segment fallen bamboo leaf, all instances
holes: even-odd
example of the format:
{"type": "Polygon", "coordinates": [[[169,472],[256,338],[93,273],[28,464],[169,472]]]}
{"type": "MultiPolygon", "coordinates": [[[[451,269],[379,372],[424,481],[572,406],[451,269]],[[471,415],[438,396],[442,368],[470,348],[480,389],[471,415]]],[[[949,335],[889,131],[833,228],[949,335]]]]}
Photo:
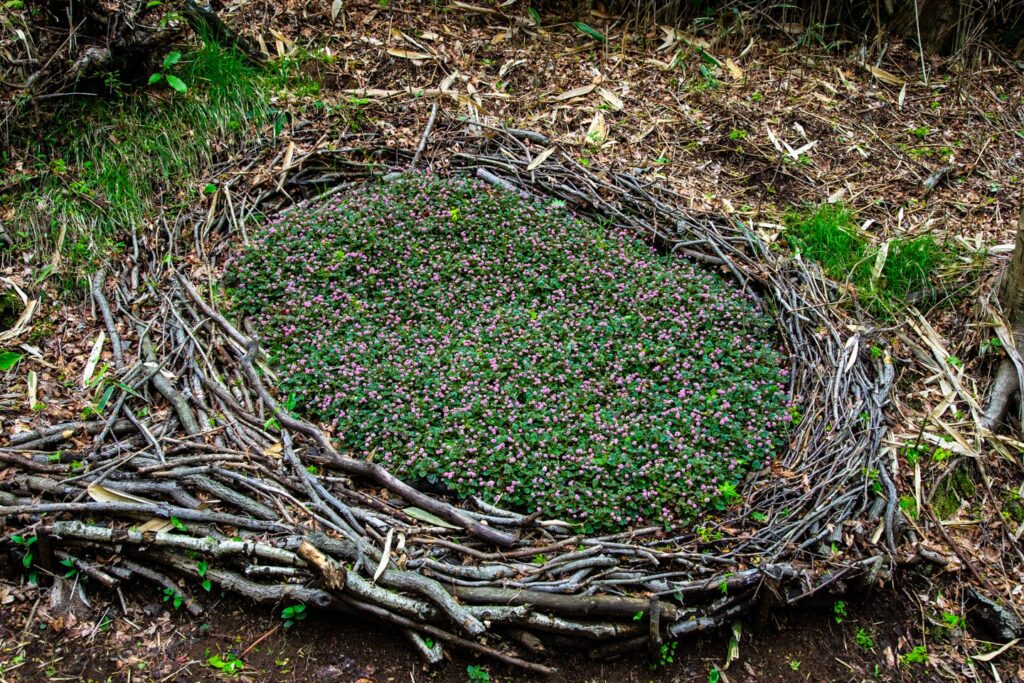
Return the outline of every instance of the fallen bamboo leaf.
{"type": "Polygon", "coordinates": [[[342,9],[342,0],[334,0],[332,4],[331,11],[331,15],[332,21],[336,21],[338,16],[342,9]]]}
{"type": "Polygon", "coordinates": [[[847,341],[844,346],[844,350],[849,352],[849,357],[846,364],[842,369],[845,374],[851,370],[857,359],[859,346],[860,336],[859,334],[853,334],[847,341]]]}
{"type": "Polygon", "coordinates": [[[877,79],[890,85],[898,86],[902,85],[906,82],[894,74],[878,67],[870,66],[868,68],[871,74],[877,79]]]}
{"type": "Polygon", "coordinates": [[[873,287],[880,277],[888,256],[891,240],[885,240],[881,245],[875,259],[870,278],[870,283],[873,287]]]}
{"type": "Polygon", "coordinates": [[[594,84],[578,87],[554,96],[550,98],[553,101],[565,101],[586,95],[594,91],[597,86],[594,84]]]}
{"type": "Polygon", "coordinates": [[[420,521],[443,528],[450,529],[457,529],[460,528],[447,522],[429,512],[416,507],[407,507],[402,510],[409,516],[420,521]]]}
{"type": "Polygon", "coordinates": [[[985,662],[989,662],[993,660],[997,657],[1016,645],[1020,640],[1020,638],[1016,638],[1003,645],[999,648],[991,652],[977,655],[971,655],[971,658],[977,661],[985,662]]]}
{"type": "Polygon", "coordinates": [[[271,27],[269,30],[276,40],[280,42],[286,46],[290,48],[294,46],[294,42],[287,36],[271,27]]]}
{"type": "Polygon", "coordinates": [[[440,91],[444,93],[452,93],[454,92],[451,87],[459,77],[459,71],[454,71],[443,79],[439,87],[440,91]]]}
{"type": "Polygon", "coordinates": [[[129,503],[156,504],[155,501],[140,496],[110,488],[101,484],[95,483],[87,485],[87,493],[95,502],[116,503],[129,503]]]}
{"type": "Polygon", "coordinates": [[[86,387],[93,376],[101,355],[103,346],[105,339],[105,333],[101,330],[94,344],[84,369],[82,381],[82,386],[86,387]]]}
{"type": "Polygon", "coordinates": [[[426,60],[433,59],[433,55],[425,53],[397,48],[390,48],[386,51],[391,56],[413,60],[426,60]]]}
{"type": "MultiPolygon", "coordinates": [[[[94,483],[87,486],[87,493],[94,501],[110,503],[123,503],[156,504],[155,501],[139,496],[109,488],[100,484],[94,483]]],[[[171,530],[174,526],[171,521],[158,518],[152,518],[138,527],[138,531],[143,533],[154,532],[160,533],[171,530]]]]}
{"type": "Polygon", "coordinates": [[[667,51],[676,45],[679,41],[675,28],[664,25],[658,27],[665,33],[662,44],[656,49],[659,51],[667,51]]]}
{"type": "Polygon", "coordinates": [[[586,142],[594,146],[600,146],[607,140],[607,127],[604,115],[601,111],[597,111],[594,116],[591,122],[586,135],[586,142]]]}
{"type": "Polygon", "coordinates": [[[380,560],[372,578],[372,582],[375,583],[384,572],[389,564],[391,556],[391,549],[394,536],[394,529],[390,528],[387,533],[384,546],[380,560]]]}
{"type": "Polygon", "coordinates": [[[526,169],[528,171],[533,171],[544,163],[556,149],[553,145],[544,150],[533,159],[528,165],[526,169]]]}
{"type": "Polygon", "coordinates": [[[495,10],[490,8],[473,5],[455,0],[448,6],[451,8],[457,8],[469,12],[490,15],[501,15],[501,13],[495,10]]]}
{"type": "Polygon", "coordinates": [[[24,308],[13,326],[7,330],[0,331],[0,343],[15,338],[23,334],[28,328],[28,324],[37,306],[38,301],[34,299],[30,300],[24,292],[14,281],[4,277],[1,281],[11,287],[22,301],[24,308]]]}
{"type": "Polygon", "coordinates": [[[175,528],[173,522],[157,518],[153,518],[136,528],[141,533],[161,533],[168,532],[175,528]]]}
{"type": "Polygon", "coordinates": [[[27,384],[27,392],[28,406],[31,411],[37,405],[37,373],[33,370],[28,371],[27,384]]]}
{"type": "Polygon", "coordinates": [[[509,71],[516,67],[527,63],[527,60],[521,59],[509,60],[503,63],[499,70],[499,78],[505,78],[505,77],[509,71]]]}
{"type": "Polygon", "coordinates": [[[403,89],[390,89],[368,88],[347,89],[343,91],[346,94],[358,97],[367,98],[375,98],[388,99],[401,96],[409,96],[418,98],[429,97],[437,97],[448,94],[436,88],[418,88],[410,86],[403,89]]]}
{"type": "Polygon", "coordinates": [[[602,98],[616,111],[622,111],[624,108],[624,104],[620,98],[616,94],[609,90],[602,87],[598,89],[598,91],[602,98]]]}

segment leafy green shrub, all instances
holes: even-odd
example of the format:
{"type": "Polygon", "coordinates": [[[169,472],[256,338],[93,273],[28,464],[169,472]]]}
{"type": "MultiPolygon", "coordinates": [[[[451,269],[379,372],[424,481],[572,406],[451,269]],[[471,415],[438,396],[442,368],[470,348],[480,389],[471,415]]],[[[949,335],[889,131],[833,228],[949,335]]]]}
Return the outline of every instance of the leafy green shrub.
{"type": "Polygon", "coordinates": [[[626,232],[578,220],[557,206],[530,202],[475,181],[413,175],[389,184],[368,186],[286,214],[261,228],[228,270],[227,280],[238,314],[250,315],[284,378],[279,388],[298,410],[332,425],[345,447],[372,457],[402,476],[441,483],[460,495],[477,494],[520,508],[560,516],[589,530],[694,517],[709,505],[723,507],[739,498],[735,486],[747,470],[760,467],[782,446],[790,416],[785,387],[787,375],[769,317],[723,279],[682,260],[659,256],[626,232]]]}

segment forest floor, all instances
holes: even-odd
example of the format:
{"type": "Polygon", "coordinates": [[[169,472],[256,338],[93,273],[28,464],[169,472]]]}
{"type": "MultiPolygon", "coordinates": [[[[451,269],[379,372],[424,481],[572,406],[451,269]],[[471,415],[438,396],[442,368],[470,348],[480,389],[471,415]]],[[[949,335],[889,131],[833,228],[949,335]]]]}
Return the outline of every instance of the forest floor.
{"type": "MultiPolygon", "coordinates": [[[[545,16],[541,26],[511,10],[394,0],[387,2],[352,1],[332,20],[330,3],[238,3],[223,16],[302,68],[306,85],[275,94],[275,106],[291,113],[291,122],[323,131],[318,144],[327,149],[342,132],[356,130],[396,146],[415,148],[435,101],[448,110],[543,133],[584,165],[641,168],[687,198],[690,210],[734,216],[780,244],[787,213],[831,201],[855,210],[862,235],[876,245],[907,236],[934,235],[944,254],[936,288],[917,308],[879,324],[888,328],[899,373],[888,441],[900,478],[901,504],[913,519],[942,504],[941,537],[929,539],[949,563],[941,568],[901,569],[895,581],[866,594],[753,620],[740,640],[739,656],[721,680],[1024,680],[1024,659],[1017,644],[1001,651],[969,610],[964,588],[972,584],[1010,605],[1024,606],[1024,561],[1019,542],[1024,523],[1020,428],[1014,419],[999,437],[979,430],[971,405],[983,404],[986,386],[1000,356],[990,315],[982,305],[1012,246],[1024,182],[1024,66],[1009,55],[984,49],[969,63],[926,58],[927,83],[918,54],[899,42],[837,43],[813,28],[752,32],[707,27],[698,34],[655,28],[641,34],[600,12],[581,18],[606,39],[598,42],[570,23],[545,16]],[[924,181],[940,177],[932,191],[924,181]]],[[[316,614],[286,632],[277,613],[233,599],[210,599],[201,618],[176,610],[148,585],[121,599],[96,591],[89,612],[71,620],[48,613],[47,596],[11,567],[0,589],[0,677],[9,680],[201,680],[226,675],[209,658],[231,652],[245,662],[239,676],[255,680],[419,681],[528,680],[522,674],[459,656],[429,672],[399,633],[316,614]]],[[[0,414],[5,435],[81,413],[89,401],[69,378],[80,377],[101,324],[80,299],[53,292],[35,324],[48,332],[37,341],[38,399],[47,405],[46,415],[25,410],[24,378],[9,375],[0,380],[0,414]]],[[[729,633],[682,643],[660,663],[639,655],[606,662],[590,651],[552,658],[566,681],[707,680],[708,671],[724,662],[729,633]]],[[[0,274],[28,288],[34,277],[30,268],[12,264],[0,274]]],[[[286,126],[277,142],[289,159],[314,150],[294,148],[286,126]]],[[[225,179],[212,172],[192,180],[200,186],[225,179]]]]}

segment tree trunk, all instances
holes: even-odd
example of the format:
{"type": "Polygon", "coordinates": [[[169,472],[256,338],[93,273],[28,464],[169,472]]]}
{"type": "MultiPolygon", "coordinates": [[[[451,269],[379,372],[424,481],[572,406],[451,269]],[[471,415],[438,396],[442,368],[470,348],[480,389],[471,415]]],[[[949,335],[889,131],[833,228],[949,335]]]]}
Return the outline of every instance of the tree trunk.
{"type": "MultiPolygon", "coordinates": [[[[1014,344],[1018,352],[1024,352],[1024,195],[1022,195],[1021,213],[1019,218],[1014,250],[1011,261],[1001,278],[998,295],[1003,311],[1011,328],[1014,344]]],[[[990,391],[990,396],[984,413],[984,426],[989,429],[994,429],[1005,415],[1013,398],[1020,388],[1020,376],[1014,362],[1008,357],[1001,362],[990,391]]]]}
{"type": "Polygon", "coordinates": [[[896,33],[916,43],[918,42],[918,23],[920,27],[920,48],[926,52],[942,52],[949,48],[960,22],[960,3],[956,0],[898,0],[893,8],[893,0],[886,0],[886,4],[890,11],[890,28],[896,33]]]}

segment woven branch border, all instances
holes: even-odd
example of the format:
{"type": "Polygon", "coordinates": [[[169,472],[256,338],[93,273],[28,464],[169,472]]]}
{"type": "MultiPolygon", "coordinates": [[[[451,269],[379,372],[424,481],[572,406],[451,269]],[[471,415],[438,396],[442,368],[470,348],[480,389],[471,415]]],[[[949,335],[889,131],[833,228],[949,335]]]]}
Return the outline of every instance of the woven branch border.
{"type": "Polygon", "coordinates": [[[254,146],[248,164],[221,186],[222,200],[144,237],[133,231],[131,251],[115,276],[96,275],[92,292],[113,346],[118,389],[103,420],[55,425],[16,435],[0,453],[17,472],[0,483],[0,513],[10,531],[40,538],[39,565],[55,573],[57,560],[70,557],[81,572],[108,588],[134,578],[183,592],[187,608],[199,612],[200,579],[260,602],[280,605],[290,601],[365,615],[398,626],[428,662],[441,662],[441,644],[468,649],[542,674],[556,669],[539,661],[545,641],[606,641],[605,654],[657,647],[666,639],[720,627],[764,601],[787,605],[821,592],[842,593],[851,580],[870,584],[887,571],[903,528],[894,485],[883,457],[884,414],[895,373],[887,353],[869,353],[870,331],[851,325],[834,301],[839,293],[811,264],[768,247],[763,239],[739,222],[687,214],[682,197],[634,174],[587,168],[554,150],[538,163],[536,150],[550,146],[545,136],[446,118],[434,133],[434,116],[415,152],[366,144],[319,150],[314,132],[292,141],[315,150],[298,157],[254,146]],[[454,503],[416,490],[377,465],[339,452],[320,428],[282,411],[264,382],[274,374],[262,361],[257,342],[216,310],[214,267],[245,234],[244,224],[263,211],[295,209],[316,198],[420,165],[439,171],[473,175],[515,192],[565,201],[573,210],[634,230],[664,250],[720,268],[772,309],[790,351],[792,392],[805,411],[782,458],[744,482],[742,504],[697,529],[648,527],[605,536],[583,537],[559,523],[496,508],[477,498],[454,503]],[[253,179],[255,168],[285,169],[253,179]],[[175,268],[174,261],[193,264],[188,276],[175,268]],[[196,555],[209,564],[198,578],[196,555]]]}

